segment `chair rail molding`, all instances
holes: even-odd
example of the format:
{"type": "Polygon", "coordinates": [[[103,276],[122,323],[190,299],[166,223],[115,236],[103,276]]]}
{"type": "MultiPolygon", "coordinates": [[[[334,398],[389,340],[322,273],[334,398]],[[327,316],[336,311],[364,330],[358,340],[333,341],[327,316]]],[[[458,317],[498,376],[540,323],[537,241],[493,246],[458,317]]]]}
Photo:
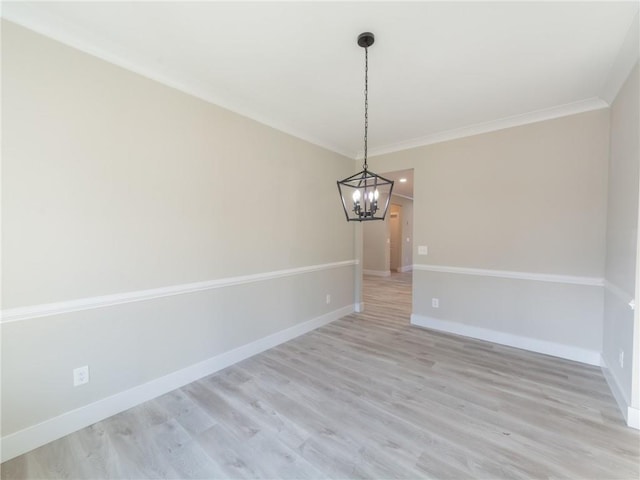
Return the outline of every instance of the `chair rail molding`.
{"type": "Polygon", "coordinates": [[[6,309],[1,311],[1,323],[6,323],[73,312],[153,299],[158,298],[251,283],[314,272],[357,265],[358,260],[347,260],[335,262],[259,273],[170,286],[151,289],[119,293],[44,304],[6,309]]]}
{"type": "Polygon", "coordinates": [[[441,265],[413,264],[413,271],[427,271],[443,273],[448,273],[468,275],[493,277],[557,283],[593,286],[603,287],[605,283],[603,278],[597,277],[576,276],[568,275],[525,272],[501,270],[496,270],[475,268],[441,265]]]}

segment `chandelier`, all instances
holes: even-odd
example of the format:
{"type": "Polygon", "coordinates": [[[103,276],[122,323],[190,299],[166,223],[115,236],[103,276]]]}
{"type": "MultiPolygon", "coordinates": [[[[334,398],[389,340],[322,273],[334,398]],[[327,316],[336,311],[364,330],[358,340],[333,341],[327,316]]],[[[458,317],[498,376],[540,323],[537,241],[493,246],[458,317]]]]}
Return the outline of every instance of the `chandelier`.
{"type": "Polygon", "coordinates": [[[359,34],[357,44],[365,49],[365,62],[364,143],[364,156],[363,171],[337,182],[339,192],[347,221],[357,221],[384,220],[388,209],[394,182],[376,174],[368,170],[367,159],[368,125],[368,49],[374,42],[375,37],[372,33],[367,32],[359,34]]]}

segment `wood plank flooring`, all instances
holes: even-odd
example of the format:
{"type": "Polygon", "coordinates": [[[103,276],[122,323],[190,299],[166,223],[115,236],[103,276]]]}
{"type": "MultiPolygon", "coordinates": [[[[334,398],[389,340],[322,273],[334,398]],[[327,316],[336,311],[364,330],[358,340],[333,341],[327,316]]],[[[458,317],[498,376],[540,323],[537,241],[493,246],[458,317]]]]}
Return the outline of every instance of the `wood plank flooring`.
{"type": "Polygon", "coordinates": [[[42,478],[274,478],[295,479],[320,478],[528,478],[635,479],[639,478],[640,435],[624,424],[599,368],[410,326],[411,274],[397,274],[389,278],[365,277],[365,313],[354,314],[189,385],[82,430],[3,464],[1,479],[42,478]]]}

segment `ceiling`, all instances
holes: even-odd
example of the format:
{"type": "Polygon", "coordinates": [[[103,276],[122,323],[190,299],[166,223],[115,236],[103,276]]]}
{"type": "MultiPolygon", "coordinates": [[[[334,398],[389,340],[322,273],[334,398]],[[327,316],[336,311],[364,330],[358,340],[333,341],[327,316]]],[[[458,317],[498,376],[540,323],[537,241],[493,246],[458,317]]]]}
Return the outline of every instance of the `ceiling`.
{"type": "Polygon", "coordinates": [[[112,62],[312,142],[353,158],[362,150],[364,51],[355,42],[359,32],[373,31],[377,42],[370,48],[369,151],[372,155],[498,127],[512,121],[523,122],[606,106],[608,84],[629,28],[637,22],[638,2],[616,2],[200,2],[2,2],[2,17],[112,62]]]}
{"type": "Polygon", "coordinates": [[[394,181],[393,189],[392,193],[406,198],[413,199],[414,179],[413,169],[407,169],[407,170],[379,173],[383,177],[394,181]],[[399,181],[402,179],[406,180],[403,182],[399,181]]]}

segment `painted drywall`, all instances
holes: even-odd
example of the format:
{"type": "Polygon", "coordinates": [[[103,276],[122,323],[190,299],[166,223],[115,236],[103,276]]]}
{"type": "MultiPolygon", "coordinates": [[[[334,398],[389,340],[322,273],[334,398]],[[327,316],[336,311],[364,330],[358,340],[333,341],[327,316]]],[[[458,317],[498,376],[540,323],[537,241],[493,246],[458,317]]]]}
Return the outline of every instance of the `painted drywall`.
{"type": "MultiPolygon", "coordinates": [[[[366,274],[385,276],[390,274],[390,227],[389,223],[391,206],[384,221],[363,222],[363,269],[366,274]]],[[[402,215],[403,219],[402,232],[403,241],[402,266],[408,269],[412,264],[413,257],[412,253],[413,225],[413,200],[393,195],[390,204],[400,205],[402,208],[402,215]]]]}
{"type": "Polygon", "coordinates": [[[119,305],[3,324],[3,399],[2,433],[7,435],[120,392],[127,390],[290,327],[302,321],[318,317],[330,310],[325,303],[325,292],[331,294],[332,306],[352,304],[353,271],[350,266],[261,282],[119,305]],[[73,368],[89,364],[91,380],[88,385],[72,387],[71,374],[73,368]]]}
{"type": "MultiPolygon", "coordinates": [[[[334,182],[353,172],[353,161],[63,45],[8,22],[2,22],[2,186],[3,310],[301,267],[347,261],[354,258],[354,225],[345,223],[334,182]]],[[[286,328],[354,304],[354,265],[243,285],[2,324],[2,436],[7,435],[126,390],[286,328]],[[89,364],[92,381],[82,387],[72,387],[72,368],[89,364]]]]}
{"type": "Polygon", "coordinates": [[[410,270],[413,264],[413,200],[411,199],[393,195],[392,198],[392,203],[402,207],[402,249],[401,268],[405,271],[410,270]]]}
{"type": "Polygon", "coordinates": [[[390,251],[390,271],[401,271],[402,263],[402,206],[392,203],[389,206],[389,229],[390,251]]]}
{"type": "Polygon", "coordinates": [[[608,287],[605,297],[602,354],[609,374],[614,380],[613,389],[617,388],[624,403],[623,410],[632,405],[632,387],[634,375],[639,376],[637,357],[638,344],[634,344],[634,330],[638,328],[637,319],[628,304],[635,297],[638,233],[639,160],[640,156],[639,134],[640,128],[640,79],[639,68],[637,63],[610,107],[610,146],[606,263],[605,275],[608,287]]]}
{"type": "MultiPolygon", "coordinates": [[[[558,275],[599,279],[604,275],[609,125],[608,110],[603,109],[375,157],[369,161],[372,170],[390,171],[414,168],[414,264],[558,275]],[[417,255],[418,245],[428,245],[428,256],[417,255]]],[[[600,349],[602,333],[603,288],[590,285],[541,284],[536,280],[511,278],[498,283],[491,277],[467,278],[466,274],[416,270],[414,274],[413,314],[480,328],[497,329],[512,334],[585,349],[600,349]],[[440,301],[440,308],[432,309],[430,300],[436,296],[440,301]],[[516,292],[519,303],[505,297],[516,292]],[[545,304],[529,310],[536,302],[545,304]]]]}
{"type": "Polygon", "coordinates": [[[592,353],[598,359],[601,346],[602,332],[600,326],[602,322],[602,287],[481,276],[442,272],[424,271],[417,269],[414,273],[414,311],[425,317],[460,322],[470,326],[483,328],[488,330],[571,347],[576,347],[592,353]],[[432,298],[439,298],[439,308],[432,307],[432,298]]]}
{"type": "Polygon", "coordinates": [[[373,221],[363,222],[362,226],[363,234],[363,270],[365,274],[385,276],[390,274],[390,254],[389,231],[389,212],[387,212],[385,219],[381,221],[373,221]]]}
{"type": "Polygon", "coordinates": [[[112,65],[5,22],[3,30],[3,156],[4,258],[4,308],[202,280],[352,258],[352,244],[338,239],[352,236],[352,227],[334,213],[339,203],[334,181],[352,172],[352,161],[112,65]],[[338,240],[325,243],[329,230],[338,240]]]}

